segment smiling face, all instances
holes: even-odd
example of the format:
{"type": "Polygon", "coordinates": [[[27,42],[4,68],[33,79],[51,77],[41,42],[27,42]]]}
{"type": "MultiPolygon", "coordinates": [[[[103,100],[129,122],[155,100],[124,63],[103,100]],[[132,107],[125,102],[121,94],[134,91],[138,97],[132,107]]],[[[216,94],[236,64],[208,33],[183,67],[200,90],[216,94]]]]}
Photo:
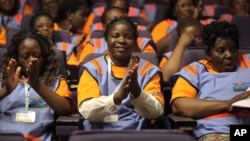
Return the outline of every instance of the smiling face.
{"type": "Polygon", "coordinates": [[[18,47],[18,64],[21,66],[22,72],[25,75],[27,75],[26,68],[28,68],[28,64],[29,64],[31,60],[36,59],[34,58],[38,59],[38,64],[36,69],[40,70],[39,73],[43,67],[44,63],[44,59],[42,55],[42,52],[40,44],[36,40],[29,38],[27,38],[23,40],[18,47]]]}
{"type": "Polygon", "coordinates": [[[236,65],[238,53],[237,47],[235,43],[232,39],[228,38],[224,39],[220,38],[217,38],[214,44],[211,48],[210,54],[207,54],[207,59],[211,62],[213,63],[213,67],[216,71],[221,72],[230,72],[235,70],[236,69],[236,65]]]}
{"type": "Polygon", "coordinates": [[[121,62],[128,62],[128,61],[130,58],[132,51],[133,46],[136,46],[137,42],[136,41],[136,36],[133,34],[131,26],[126,23],[119,22],[114,24],[113,25],[110,29],[107,35],[107,43],[111,59],[115,64],[119,64],[121,62]]]}

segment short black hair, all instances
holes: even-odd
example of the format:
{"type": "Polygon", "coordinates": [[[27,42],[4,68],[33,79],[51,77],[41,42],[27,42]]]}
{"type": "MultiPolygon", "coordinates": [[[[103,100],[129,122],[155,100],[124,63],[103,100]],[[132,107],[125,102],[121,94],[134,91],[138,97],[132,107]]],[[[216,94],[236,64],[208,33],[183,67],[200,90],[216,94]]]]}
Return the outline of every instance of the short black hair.
{"type": "Polygon", "coordinates": [[[45,16],[49,18],[50,20],[51,18],[51,20],[54,24],[54,19],[53,18],[50,14],[43,12],[39,12],[41,13],[37,13],[32,16],[30,20],[29,26],[30,28],[34,28],[35,24],[35,23],[37,19],[38,18],[42,16],[45,16]]]}
{"type": "Polygon", "coordinates": [[[121,10],[123,12],[124,12],[121,8],[115,7],[106,7],[105,10],[101,16],[101,22],[104,24],[106,20],[107,14],[108,12],[114,9],[121,10]]]}
{"type": "Polygon", "coordinates": [[[211,49],[211,48],[215,43],[217,38],[228,39],[232,39],[235,43],[237,48],[239,48],[239,34],[238,29],[236,25],[225,21],[221,22],[212,22],[211,24],[204,26],[202,34],[202,39],[205,49],[205,53],[208,54],[210,53],[211,49]]]}

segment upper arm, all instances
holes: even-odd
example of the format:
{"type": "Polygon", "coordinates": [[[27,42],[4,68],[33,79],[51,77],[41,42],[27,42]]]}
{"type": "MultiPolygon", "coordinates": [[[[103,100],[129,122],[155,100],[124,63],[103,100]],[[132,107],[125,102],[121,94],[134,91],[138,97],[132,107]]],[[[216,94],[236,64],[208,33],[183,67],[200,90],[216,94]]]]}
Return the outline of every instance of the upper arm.
{"type": "Polygon", "coordinates": [[[145,87],[143,90],[147,93],[150,94],[155,94],[152,96],[154,96],[159,100],[162,105],[164,105],[164,100],[163,95],[161,90],[161,86],[160,84],[161,80],[159,79],[161,79],[159,73],[157,73],[157,74],[153,76],[153,77],[150,81],[145,87]]]}
{"type": "Polygon", "coordinates": [[[78,106],[79,106],[81,102],[87,99],[96,97],[100,97],[100,93],[99,86],[97,82],[87,70],[84,70],[80,78],[77,91],[78,95],[77,96],[78,106]]]}
{"type": "Polygon", "coordinates": [[[191,85],[190,84],[188,81],[181,77],[180,76],[177,80],[177,81],[174,86],[172,92],[172,96],[170,102],[170,103],[174,102],[175,99],[180,97],[184,97],[195,98],[197,97],[197,90],[191,85]]]}
{"type": "Polygon", "coordinates": [[[72,94],[70,90],[69,89],[68,85],[65,79],[64,78],[60,78],[60,82],[58,88],[56,89],[56,93],[61,96],[65,97],[69,97],[72,98],[72,94]]]}

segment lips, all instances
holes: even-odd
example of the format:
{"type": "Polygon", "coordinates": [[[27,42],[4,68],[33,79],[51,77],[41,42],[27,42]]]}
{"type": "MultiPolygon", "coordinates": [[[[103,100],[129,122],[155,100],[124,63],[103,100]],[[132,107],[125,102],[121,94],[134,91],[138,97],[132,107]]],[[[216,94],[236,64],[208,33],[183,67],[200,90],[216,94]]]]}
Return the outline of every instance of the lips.
{"type": "Polygon", "coordinates": [[[117,49],[119,51],[125,51],[129,49],[126,47],[115,47],[115,49],[117,49]]]}
{"type": "Polygon", "coordinates": [[[225,66],[225,70],[228,71],[234,71],[235,67],[235,64],[232,62],[228,63],[226,63],[225,66]]]}

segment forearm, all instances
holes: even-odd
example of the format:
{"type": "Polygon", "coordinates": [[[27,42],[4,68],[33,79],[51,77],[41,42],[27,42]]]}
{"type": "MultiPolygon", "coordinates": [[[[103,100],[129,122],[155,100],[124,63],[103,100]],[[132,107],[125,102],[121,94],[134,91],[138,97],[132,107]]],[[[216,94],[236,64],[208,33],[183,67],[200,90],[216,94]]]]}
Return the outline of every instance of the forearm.
{"type": "Polygon", "coordinates": [[[94,122],[102,121],[106,116],[110,114],[115,110],[116,110],[118,106],[114,104],[113,95],[108,95],[110,96],[102,96],[98,98],[93,98],[85,101],[80,104],[79,109],[80,114],[86,119],[91,121],[94,122]]]}
{"type": "Polygon", "coordinates": [[[68,115],[72,113],[71,104],[67,99],[59,95],[43,83],[42,82],[38,82],[36,86],[32,88],[46,101],[46,103],[59,115],[68,115]]]}
{"type": "Polygon", "coordinates": [[[186,116],[194,118],[200,118],[215,114],[221,113],[224,112],[228,112],[231,106],[224,101],[207,100],[203,100],[191,98],[182,97],[180,98],[176,98],[173,102],[171,106],[172,106],[172,109],[173,113],[182,116],[186,116]]]}
{"type": "Polygon", "coordinates": [[[162,67],[161,71],[163,72],[163,80],[167,82],[168,80],[169,82],[169,80],[172,75],[180,70],[180,66],[182,61],[182,57],[185,49],[184,45],[183,45],[179,43],[178,43],[170,58],[169,59],[166,64],[162,67]]]}
{"type": "Polygon", "coordinates": [[[163,114],[163,107],[160,102],[160,101],[155,98],[155,97],[150,94],[148,94],[142,90],[140,95],[135,99],[132,98],[132,103],[135,108],[135,109],[139,114],[147,119],[154,119],[158,117],[163,114]]]}

